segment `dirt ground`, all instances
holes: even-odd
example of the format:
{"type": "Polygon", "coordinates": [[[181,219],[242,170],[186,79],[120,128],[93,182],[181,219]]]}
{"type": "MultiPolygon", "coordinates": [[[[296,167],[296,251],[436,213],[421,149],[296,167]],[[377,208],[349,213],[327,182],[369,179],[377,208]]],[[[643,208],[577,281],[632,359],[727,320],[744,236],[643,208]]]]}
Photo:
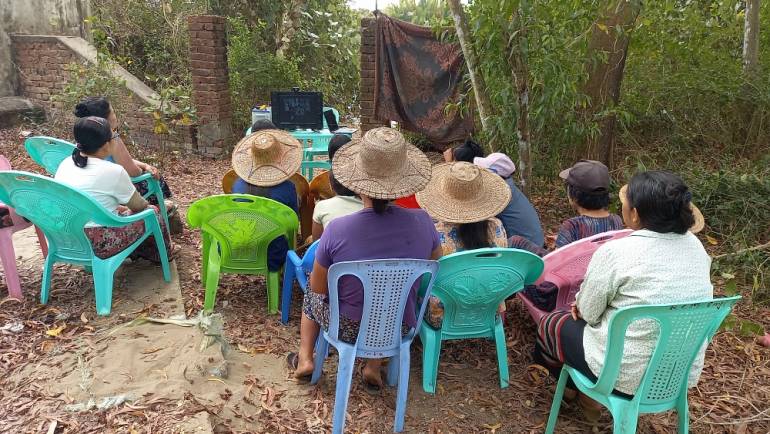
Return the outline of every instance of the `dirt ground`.
{"type": "MultiPolygon", "coordinates": [[[[298,347],[300,303],[295,301],[288,326],[281,325],[278,316],[266,314],[266,291],[260,277],[226,275],[220,281],[216,311],[224,316],[225,336],[230,345],[231,375],[223,381],[190,379],[197,366],[215,363],[204,357],[202,362],[190,347],[199,337],[193,329],[165,327],[166,335],[156,333],[150,324],[108,332],[140,315],[167,316],[164,304],[145,304],[125,314],[96,319],[91,276],[81,270],[67,266],[57,266],[48,306],[38,304],[41,274],[39,264],[24,262],[19,268],[25,301],[0,300],[0,328],[15,323],[24,325],[20,331],[0,330],[0,433],[204,432],[199,428],[211,424],[216,432],[301,433],[329,432],[334,401],[335,356],[326,362],[324,378],[317,387],[293,383],[284,365],[285,355],[298,347]],[[82,386],[87,383],[97,397],[134,390],[142,393],[132,401],[105,410],[67,411],[67,405],[84,401],[88,395],[82,386]],[[78,352],[86,342],[91,366],[100,366],[100,377],[84,375],[78,352]],[[62,377],[57,388],[69,391],[63,394],[41,386],[51,377],[62,377]],[[107,345],[121,334],[119,348],[107,345]],[[64,326],[55,337],[47,333],[64,326]]],[[[436,396],[425,394],[421,387],[421,347],[418,339],[413,345],[406,433],[542,433],[553,395],[554,381],[533,365],[529,354],[534,338],[534,325],[517,300],[511,301],[505,323],[508,346],[511,386],[499,389],[493,343],[482,340],[454,342],[443,347],[436,396]]],[[[724,332],[717,334],[707,353],[705,368],[698,387],[690,391],[690,428],[692,433],[770,433],[770,350],[757,345],[752,338],[724,332]]],[[[220,192],[220,178],[230,166],[228,161],[171,155],[163,170],[183,213],[193,200],[220,192]]],[[[346,431],[353,433],[392,433],[396,390],[388,389],[380,396],[367,395],[354,375],[346,431]]],[[[200,279],[200,239],[196,231],[189,230],[175,239],[184,249],[177,262],[185,313],[193,318],[202,307],[203,291],[200,279]]],[[[548,233],[570,212],[563,200],[563,189],[555,184],[551,191],[533,198],[548,233]]],[[[577,410],[567,405],[562,408],[557,433],[611,433],[611,421],[606,411],[599,423],[587,423],[577,410]]],[[[24,152],[18,129],[0,131],[0,150],[18,170],[40,171],[24,152]]],[[[675,414],[642,415],[638,433],[676,433],[675,414]]],[[[770,310],[752,308],[748,288],[735,314],[770,327],[770,310]]],[[[723,283],[716,280],[718,294],[723,283]]]]}

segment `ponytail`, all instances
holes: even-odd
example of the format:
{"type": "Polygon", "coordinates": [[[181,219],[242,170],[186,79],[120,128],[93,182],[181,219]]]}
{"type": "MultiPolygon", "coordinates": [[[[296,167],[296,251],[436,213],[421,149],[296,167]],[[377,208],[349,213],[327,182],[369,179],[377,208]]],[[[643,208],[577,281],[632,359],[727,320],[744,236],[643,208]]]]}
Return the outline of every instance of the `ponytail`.
{"type": "Polygon", "coordinates": [[[390,200],[376,199],[372,199],[372,207],[374,211],[376,214],[381,215],[387,210],[390,204],[390,200]]]}
{"type": "Polygon", "coordinates": [[[73,151],[72,155],[72,159],[75,165],[80,168],[85,168],[87,164],[87,156],[82,155],[79,148],[77,148],[73,151]]]}

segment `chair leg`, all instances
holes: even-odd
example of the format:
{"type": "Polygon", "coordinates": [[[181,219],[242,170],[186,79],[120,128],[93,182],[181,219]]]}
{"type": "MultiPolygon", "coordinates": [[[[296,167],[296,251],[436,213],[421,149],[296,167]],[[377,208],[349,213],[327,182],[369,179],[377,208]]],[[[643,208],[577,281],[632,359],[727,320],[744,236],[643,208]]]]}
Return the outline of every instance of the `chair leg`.
{"type": "MultiPolygon", "coordinates": [[[[405,413],[408,394],[410,366],[410,345],[402,345],[399,354],[399,374],[397,394],[396,405],[396,412],[394,426],[394,432],[402,432],[404,428],[405,413]]],[[[396,362],[394,359],[392,362],[396,362]]]]}
{"type": "Polygon", "coordinates": [[[287,324],[289,319],[289,313],[291,306],[293,283],[296,273],[296,267],[287,260],[284,266],[283,284],[281,292],[281,320],[283,324],[287,324]]]}
{"type": "Polygon", "coordinates": [[[278,313],[279,295],[280,279],[280,275],[279,271],[273,272],[271,271],[267,273],[268,309],[268,314],[274,314],[278,313]]]}
{"type": "Polygon", "coordinates": [[[441,340],[440,331],[433,330],[427,326],[421,325],[424,329],[420,334],[423,346],[423,388],[425,392],[435,394],[437,383],[437,376],[442,343],[441,340]]]}
{"type": "Polygon", "coordinates": [[[325,360],[328,355],[328,350],[329,344],[323,335],[323,331],[321,330],[318,337],[316,342],[315,349],[314,370],[311,379],[311,384],[315,385],[320,379],[323,367],[325,360]]]}
{"type": "Polygon", "coordinates": [[[114,271],[111,266],[110,262],[95,259],[93,263],[93,275],[95,291],[96,307],[97,314],[105,316],[110,314],[114,279],[113,277],[114,271]]]}
{"type": "Polygon", "coordinates": [[[171,279],[170,265],[169,263],[168,254],[162,234],[162,229],[158,223],[152,228],[153,236],[154,240],[155,240],[161,262],[162,273],[165,281],[170,283],[171,279]]]}
{"type": "Polygon", "coordinates": [[[638,406],[627,405],[619,408],[610,408],[613,420],[613,434],[635,434],[639,415],[638,410],[638,406]]]}
{"type": "Polygon", "coordinates": [[[16,259],[11,230],[7,229],[0,230],[0,260],[2,261],[6,284],[8,288],[9,296],[20,300],[23,299],[16,263],[16,259]]]}
{"type": "Polygon", "coordinates": [[[220,274],[219,267],[209,261],[208,263],[204,263],[204,268],[206,271],[205,289],[204,308],[204,312],[208,313],[212,312],[214,308],[220,274]]]}
{"type": "Polygon", "coordinates": [[[47,257],[48,253],[48,247],[45,236],[41,229],[34,225],[38,240],[41,248],[42,254],[44,258],[47,257]]]}
{"type": "Polygon", "coordinates": [[[41,292],[40,294],[41,304],[47,304],[49,297],[54,260],[53,255],[48,254],[46,257],[44,263],[42,280],[41,285],[41,292]]]}
{"type": "Polygon", "coordinates": [[[396,357],[392,357],[388,360],[387,365],[386,382],[387,386],[392,387],[397,385],[399,376],[400,369],[399,367],[400,361],[395,358],[396,357]]]}
{"type": "Polygon", "coordinates": [[[339,356],[339,360],[338,371],[336,381],[336,386],[332,434],[342,434],[344,431],[345,418],[352,378],[353,370],[355,363],[355,350],[342,347],[344,348],[338,348],[339,356]]]}
{"type": "Polygon", "coordinates": [[[556,387],[552,405],[545,431],[545,434],[553,434],[558,419],[558,415],[562,401],[564,391],[569,375],[565,369],[562,369],[556,387]]]}
{"type": "Polygon", "coordinates": [[[678,427],[678,434],[688,434],[689,430],[689,416],[688,401],[686,391],[677,403],[678,427]]]}
{"type": "Polygon", "coordinates": [[[496,323],[494,332],[497,357],[499,374],[500,388],[506,388],[509,386],[509,377],[508,362],[506,342],[505,333],[501,319],[498,317],[496,323]]]}

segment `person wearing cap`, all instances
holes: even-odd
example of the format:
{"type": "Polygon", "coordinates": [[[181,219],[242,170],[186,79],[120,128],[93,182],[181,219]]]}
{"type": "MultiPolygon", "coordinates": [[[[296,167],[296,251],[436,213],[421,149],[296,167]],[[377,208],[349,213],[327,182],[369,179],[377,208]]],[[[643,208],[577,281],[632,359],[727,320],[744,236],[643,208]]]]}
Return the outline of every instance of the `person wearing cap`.
{"type": "MultiPolygon", "coordinates": [[[[333,172],[329,172],[329,183],[336,196],[323,200],[316,203],[313,211],[312,222],[312,236],[314,240],[319,240],[326,225],[336,218],[356,212],[363,208],[363,204],[360,198],[353,192],[340,184],[334,177],[333,172]]],[[[335,134],[331,139],[329,143],[328,150],[329,161],[332,162],[337,150],[352,140],[349,136],[341,134],[335,134]]]]}
{"type": "MultiPolygon", "coordinates": [[[[560,172],[559,176],[565,181],[569,203],[579,215],[563,221],[558,231],[555,243],[556,249],[578,240],[604,232],[623,229],[623,223],[620,217],[608,211],[610,178],[608,168],[600,162],[591,160],[580,160],[573,166],[560,172]]],[[[509,241],[508,246],[528,250],[543,257],[549,251],[518,236],[513,236],[509,241]]]]}
{"type": "MultiPolygon", "coordinates": [[[[649,171],[636,174],[620,192],[623,218],[627,227],[636,231],[627,237],[609,242],[598,248],[593,256],[571,312],[554,312],[541,319],[533,357],[558,377],[562,363],[567,363],[594,381],[601,371],[605,356],[610,319],[617,310],[629,306],[708,301],[713,298],[713,288],[710,278],[711,259],[694,233],[704,229],[702,213],[691,203],[692,194],[678,175],[665,171],[649,171]]],[[[628,327],[620,370],[615,387],[615,393],[628,398],[636,392],[657,341],[658,325],[651,321],[638,321],[628,327]]],[[[690,388],[696,384],[704,362],[705,344],[693,363],[689,378],[690,388]]],[[[581,403],[595,416],[596,404],[582,396],[581,403]]],[[[573,386],[570,395],[575,395],[573,386]]]]}
{"type": "MultiPolygon", "coordinates": [[[[301,143],[287,132],[275,129],[263,129],[246,136],[235,146],[232,156],[232,166],[238,177],[232,185],[232,194],[248,194],[272,199],[289,207],[298,214],[297,194],[294,185],[289,179],[301,166],[303,150],[301,143]]],[[[269,271],[276,271],[283,267],[289,247],[287,237],[281,236],[271,241],[268,246],[267,264],[269,271]]]]}
{"type": "MultiPolygon", "coordinates": [[[[390,204],[393,199],[407,196],[423,189],[431,178],[431,164],[420,150],[408,143],[399,132],[390,128],[382,127],[370,130],[359,140],[354,140],[337,150],[332,162],[332,171],[338,183],[361,196],[364,207],[361,211],[337,218],[328,223],[317,246],[313,268],[310,279],[310,290],[305,294],[300,329],[300,347],[298,353],[290,353],[286,358],[295,378],[304,381],[309,380],[313,367],[313,350],[321,327],[328,329],[329,315],[327,273],[330,266],[338,262],[394,258],[413,259],[438,259],[442,253],[440,241],[432,220],[424,210],[403,208],[390,204]]],[[[340,312],[339,325],[339,339],[349,343],[356,342],[362,313],[364,292],[360,281],[349,275],[339,280],[338,295],[340,312]]],[[[373,393],[379,392],[383,382],[380,371],[382,360],[368,358],[362,370],[365,389],[373,393]]],[[[416,288],[413,288],[407,300],[402,331],[416,327],[416,288]]]]}
{"type": "Polygon", "coordinates": [[[504,209],[496,216],[502,223],[508,237],[520,236],[537,246],[544,246],[545,239],[538,214],[534,207],[527,198],[516,186],[512,176],[515,171],[515,165],[509,157],[502,153],[493,153],[485,157],[473,157],[473,163],[497,174],[504,180],[511,192],[510,200],[504,209]]]}
{"type": "MultiPolygon", "coordinates": [[[[466,250],[491,247],[508,247],[506,232],[500,220],[494,217],[504,209],[510,201],[511,193],[504,180],[494,173],[467,162],[455,162],[434,165],[431,180],[424,190],[416,194],[417,200],[421,207],[436,221],[435,225],[440,237],[444,255],[466,250]]],[[[439,298],[431,296],[425,318],[429,325],[437,329],[442,327],[444,308],[439,298]]],[[[504,311],[506,305],[502,304],[500,311],[504,311]]]]}

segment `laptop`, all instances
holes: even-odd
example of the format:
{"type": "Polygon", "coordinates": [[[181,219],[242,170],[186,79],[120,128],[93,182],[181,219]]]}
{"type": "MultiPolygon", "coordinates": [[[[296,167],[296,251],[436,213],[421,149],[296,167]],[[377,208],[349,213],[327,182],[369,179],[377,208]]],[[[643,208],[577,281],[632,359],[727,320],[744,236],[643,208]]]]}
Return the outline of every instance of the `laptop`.
{"type": "Polygon", "coordinates": [[[356,130],[356,129],[344,127],[339,127],[339,126],[333,111],[331,110],[325,110],[323,114],[330,132],[337,134],[352,135],[356,130]]]}

